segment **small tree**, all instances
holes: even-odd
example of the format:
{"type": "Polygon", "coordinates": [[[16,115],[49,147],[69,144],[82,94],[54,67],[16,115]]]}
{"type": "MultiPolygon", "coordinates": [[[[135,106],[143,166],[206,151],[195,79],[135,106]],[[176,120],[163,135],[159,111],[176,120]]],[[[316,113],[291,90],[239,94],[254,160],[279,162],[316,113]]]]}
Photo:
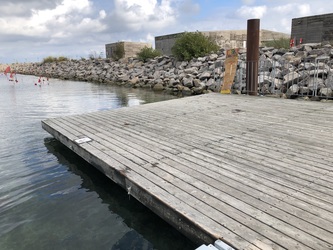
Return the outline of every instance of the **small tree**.
{"type": "Polygon", "coordinates": [[[138,59],[143,61],[145,62],[149,59],[154,58],[158,56],[161,56],[162,53],[160,51],[156,50],[151,47],[148,47],[146,46],[140,50],[141,51],[137,53],[137,55],[138,59]]]}
{"type": "Polygon", "coordinates": [[[172,54],[179,60],[184,60],[188,61],[194,58],[206,55],[209,53],[218,51],[219,47],[212,39],[197,31],[198,32],[187,32],[183,33],[180,37],[176,39],[176,41],[174,45],[171,49],[172,50],[172,54]]]}
{"type": "Polygon", "coordinates": [[[116,61],[124,57],[125,53],[124,42],[118,42],[116,45],[114,50],[112,54],[112,59],[116,60],[116,61]]]}

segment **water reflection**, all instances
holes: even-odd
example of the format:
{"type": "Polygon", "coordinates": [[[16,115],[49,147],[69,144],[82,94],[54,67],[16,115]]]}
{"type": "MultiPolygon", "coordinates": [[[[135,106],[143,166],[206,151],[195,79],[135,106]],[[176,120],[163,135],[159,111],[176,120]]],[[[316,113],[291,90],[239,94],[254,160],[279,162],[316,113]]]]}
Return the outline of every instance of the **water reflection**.
{"type": "Polygon", "coordinates": [[[59,142],[52,138],[45,138],[44,143],[49,153],[57,157],[58,163],[65,166],[76,175],[81,177],[82,183],[78,189],[96,192],[105,205],[106,203],[110,211],[119,215],[122,219],[124,223],[123,227],[128,225],[128,230],[122,229],[123,233],[122,237],[112,246],[112,249],[130,250],[135,249],[158,249],[162,250],[173,249],[195,249],[194,244],[172,228],[164,221],[158,217],[136,200],[128,196],[127,192],[99,172],[92,166],[59,142]]]}
{"type": "Polygon", "coordinates": [[[140,89],[119,88],[106,85],[97,85],[84,82],[65,81],[50,79],[49,84],[35,86],[36,78],[32,76],[18,76],[19,84],[9,83],[6,79],[0,78],[0,234],[0,250],[79,249],[125,249],[126,245],[140,249],[195,249],[192,243],[133,198],[129,199],[126,192],[52,137],[41,128],[41,120],[53,117],[83,113],[166,100],[174,97],[140,89]]]}
{"type": "Polygon", "coordinates": [[[140,235],[133,231],[134,230],[128,232],[114,245],[113,246],[111,250],[133,250],[135,249],[150,250],[154,249],[152,244],[146,240],[140,235]]]}

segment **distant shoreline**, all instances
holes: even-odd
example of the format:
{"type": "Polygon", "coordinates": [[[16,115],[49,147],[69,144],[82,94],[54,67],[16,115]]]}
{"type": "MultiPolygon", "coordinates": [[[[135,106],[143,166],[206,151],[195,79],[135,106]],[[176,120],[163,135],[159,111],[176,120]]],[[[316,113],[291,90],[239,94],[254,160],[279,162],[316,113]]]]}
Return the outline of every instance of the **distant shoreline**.
{"type": "MultiPolygon", "coordinates": [[[[170,94],[187,96],[215,92],[219,92],[225,78],[225,51],[221,49],[219,53],[182,62],[176,61],[173,57],[163,56],[152,59],[145,63],[134,58],[124,59],[113,61],[109,59],[77,60],[70,60],[61,62],[43,63],[19,63],[11,65],[12,69],[21,74],[42,76],[67,80],[85,81],[103,84],[108,84],[165,91],[170,94]]],[[[305,44],[300,47],[288,49],[261,48],[260,53],[258,84],[258,94],[282,96],[289,98],[302,97],[319,97],[319,99],[331,99],[333,95],[333,76],[331,66],[331,59],[333,55],[332,45],[310,44],[305,44]]],[[[234,94],[246,94],[245,78],[246,64],[246,49],[240,49],[238,57],[238,63],[236,75],[230,91],[234,94]]],[[[6,65],[0,65],[1,71],[6,65]]]]}

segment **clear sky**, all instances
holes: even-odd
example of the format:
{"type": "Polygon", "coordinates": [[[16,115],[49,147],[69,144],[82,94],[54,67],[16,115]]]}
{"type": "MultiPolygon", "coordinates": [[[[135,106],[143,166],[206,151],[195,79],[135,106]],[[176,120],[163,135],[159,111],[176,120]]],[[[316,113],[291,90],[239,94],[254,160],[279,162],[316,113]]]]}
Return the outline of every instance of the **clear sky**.
{"type": "Polygon", "coordinates": [[[290,34],[292,18],[321,14],[333,13],[333,5],[331,0],[9,0],[0,0],[0,63],[27,62],[37,62],[48,56],[64,56],[75,59],[86,58],[91,54],[105,56],[105,44],[120,41],[147,42],[154,44],[154,37],[167,34],[185,31],[198,31],[247,29],[247,19],[260,18],[260,28],[282,32],[290,34]]]}

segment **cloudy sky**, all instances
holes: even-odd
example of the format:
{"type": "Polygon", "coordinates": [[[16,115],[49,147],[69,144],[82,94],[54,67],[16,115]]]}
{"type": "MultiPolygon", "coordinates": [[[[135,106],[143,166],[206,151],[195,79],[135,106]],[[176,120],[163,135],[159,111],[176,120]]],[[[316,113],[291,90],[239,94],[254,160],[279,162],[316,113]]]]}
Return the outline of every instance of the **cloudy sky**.
{"type": "Polygon", "coordinates": [[[27,62],[37,62],[48,56],[64,56],[75,59],[86,58],[90,55],[100,55],[105,56],[105,44],[119,41],[148,42],[154,44],[154,37],[177,32],[201,30],[202,31],[217,30],[246,29],[248,19],[260,18],[260,28],[287,33],[291,32],[291,22],[292,18],[321,14],[333,13],[333,5],[330,0],[9,0],[0,0],[0,63],[27,62]]]}

